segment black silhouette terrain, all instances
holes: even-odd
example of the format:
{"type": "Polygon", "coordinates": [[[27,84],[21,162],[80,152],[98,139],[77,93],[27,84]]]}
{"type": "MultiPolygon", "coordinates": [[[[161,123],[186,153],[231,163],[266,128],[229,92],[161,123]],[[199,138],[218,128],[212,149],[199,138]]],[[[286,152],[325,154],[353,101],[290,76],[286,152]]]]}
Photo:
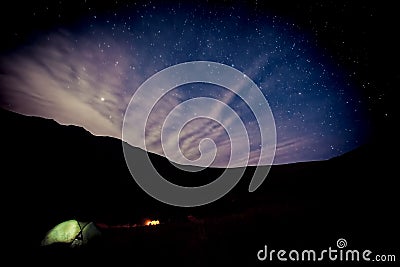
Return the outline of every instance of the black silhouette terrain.
{"type": "MultiPolygon", "coordinates": [[[[398,250],[398,194],[396,166],[397,162],[387,154],[387,148],[384,143],[372,142],[339,157],[324,161],[272,166],[270,173],[261,187],[253,193],[246,191],[255,167],[248,167],[244,176],[235,188],[221,199],[211,204],[194,208],[178,208],[161,203],[146,194],[132,179],[124,160],[121,141],[115,138],[94,136],[82,128],[74,126],[63,126],[51,120],[21,115],[0,109],[1,127],[1,173],[3,241],[8,255],[16,255],[15,260],[27,260],[45,262],[49,259],[62,257],[73,262],[78,258],[94,262],[131,260],[131,264],[146,265],[165,264],[201,266],[218,264],[235,266],[239,264],[254,265],[259,263],[255,254],[266,244],[273,249],[312,249],[336,247],[336,239],[345,238],[352,249],[370,249],[377,253],[396,254],[398,250]],[[70,219],[75,219],[107,225],[140,224],[144,218],[159,219],[162,225],[154,227],[121,228],[103,229],[102,244],[78,250],[40,247],[40,242],[47,231],[60,222],[70,219]]],[[[157,168],[169,181],[186,186],[205,184],[216,178],[224,170],[210,168],[200,172],[188,174],[176,169],[163,157],[151,153],[151,158],[157,168]]],[[[132,147],[139,157],[147,155],[145,151],[132,147]]]]}

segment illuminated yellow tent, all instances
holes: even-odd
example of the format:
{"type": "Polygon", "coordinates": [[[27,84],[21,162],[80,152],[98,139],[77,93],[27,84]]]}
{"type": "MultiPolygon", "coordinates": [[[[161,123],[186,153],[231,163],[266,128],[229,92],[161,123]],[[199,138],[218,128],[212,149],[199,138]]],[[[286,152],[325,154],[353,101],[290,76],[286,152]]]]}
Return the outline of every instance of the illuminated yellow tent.
{"type": "Polygon", "coordinates": [[[50,230],[40,244],[43,246],[62,243],[67,244],[71,247],[80,247],[88,244],[92,240],[99,237],[101,233],[93,222],[80,222],[76,220],[69,220],[59,224],[50,230]]]}

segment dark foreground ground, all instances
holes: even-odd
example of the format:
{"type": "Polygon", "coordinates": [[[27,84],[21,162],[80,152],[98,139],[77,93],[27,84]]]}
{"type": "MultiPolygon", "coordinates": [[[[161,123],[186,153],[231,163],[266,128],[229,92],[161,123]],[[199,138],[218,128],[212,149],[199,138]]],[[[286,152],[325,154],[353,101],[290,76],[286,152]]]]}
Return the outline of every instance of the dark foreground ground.
{"type": "MultiPolygon", "coordinates": [[[[274,166],[263,185],[253,193],[246,192],[254,169],[249,167],[237,186],[223,198],[211,204],[195,208],[179,208],[166,205],[151,198],[138,187],[131,177],[125,165],[120,141],[111,138],[95,137],[80,128],[60,125],[52,121],[18,115],[1,110],[1,119],[8,127],[1,130],[2,171],[1,176],[1,203],[3,255],[12,259],[15,264],[63,266],[67,264],[91,266],[99,265],[120,266],[221,266],[285,265],[276,259],[260,262],[257,258],[257,252],[267,244],[269,250],[314,250],[318,253],[330,247],[337,249],[336,242],[340,237],[347,240],[347,249],[372,250],[371,258],[378,254],[396,255],[396,262],[400,260],[399,248],[398,189],[397,160],[387,153],[390,149],[386,140],[373,141],[340,157],[326,161],[274,166]],[[40,243],[47,231],[59,223],[71,219],[94,222],[100,225],[140,224],[145,218],[160,219],[161,225],[155,226],[128,228],[101,228],[102,237],[83,248],[71,249],[64,246],[41,247],[40,243]]],[[[171,168],[163,158],[152,155],[155,165],[173,182],[187,185],[200,183],[199,178],[209,182],[222,171],[218,169],[209,169],[189,177],[171,168]]],[[[329,265],[340,261],[331,262],[327,258],[322,262],[329,265]]],[[[298,262],[285,262],[288,266],[302,264],[298,262]]],[[[145,155],[143,151],[136,149],[138,156],[145,155]]],[[[396,265],[389,261],[378,265],[396,265]]]]}
{"type": "MultiPolygon", "coordinates": [[[[285,249],[288,254],[290,250],[314,250],[319,254],[324,249],[337,249],[336,241],[340,238],[345,238],[348,244],[347,249],[357,249],[361,253],[366,249],[373,251],[371,258],[378,254],[399,256],[398,243],[389,227],[396,227],[388,224],[386,229],[372,226],[368,222],[357,225],[345,226],[343,222],[351,218],[343,217],[336,221],[326,218],[318,218],[314,217],[311,223],[307,219],[296,216],[292,218],[273,218],[263,215],[255,215],[251,218],[233,218],[226,222],[192,223],[186,223],[129,229],[112,229],[104,230],[101,239],[94,241],[89,246],[79,249],[74,249],[63,247],[38,247],[30,251],[33,262],[58,265],[66,263],[77,264],[98,264],[109,263],[113,266],[124,266],[128,265],[139,266],[171,265],[178,266],[232,266],[295,265],[309,265],[311,261],[301,262],[280,262],[277,258],[275,252],[273,261],[268,259],[262,262],[257,259],[257,252],[267,244],[269,251],[273,249],[277,250],[285,249]]],[[[343,263],[338,260],[331,262],[326,255],[322,263],[329,265],[343,263]]],[[[367,263],[360,259],[359,265],[367,263]]],[[[394,266],[393,262],[385,263],[394,266]]]]}

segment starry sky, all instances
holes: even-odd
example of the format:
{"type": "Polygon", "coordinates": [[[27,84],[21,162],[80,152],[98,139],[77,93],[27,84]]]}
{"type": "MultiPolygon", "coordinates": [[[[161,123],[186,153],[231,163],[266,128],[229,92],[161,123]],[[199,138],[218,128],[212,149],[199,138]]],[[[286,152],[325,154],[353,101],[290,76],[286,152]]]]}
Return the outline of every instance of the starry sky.
{"type": "MultiPolygon", "coordinates": [[[[383,11],[375,6],[359,6],[347,2],[333,1],[265,3],[269,1],[111,1],[106,4],[95,1],[31,1],[22,11],[17,0],[12,7],[3,9],[1,22],[5,41],[1,44],[0,63],[0,107],[20,113],[50,118],[62,124],[82,126],[93,134],[120,138],[125,111],[132,96],[143,82],[159,71],[176,64],[192,61],[210,61],[225,64],[242,72],[256,83],[268,102],[274,116],[277,140],[274,164],[328,159],[345,153],[365,143],[392,118],[392,112],[387,104],[393,80],[387,79],[395,71],[391,68],[383,75],[381,58],[376,55],[376,38],[385,43],[382,17],[383,11]]],[[[128,140],[130,144],[158,154],[164,154],[161,144],[161,127],[169,112],[184,101],[198,97],[214,98],[230,106],[239,116],[246,128],[250,145],[249,159],[235,158],[235,166],[257,165],[260,154],[260,130],[250,109],[240,98],[225,88],[205,83],[192,83],[175,88],[156,103],[146,125],[146,136],[134,135],[128,140]]],[[[225,128],[213,120],[198,118],[187,124],[179,134],[179,144],[183,154],[189,159],[199,158],[199,144],[205,137],[213,140],[218,150],[212,166],[226,166],[230,153],[231,144],[243,142],[244,135],[228,136],[225,128]]],[[[136,113],[129,119],[132,124],[143,119],[139,105],[136,113]]],[[[221,111],[217,106],[202,107],[214,115],[221,111]]],[[[386,39],[386,49],[396,45],[386,39]]],[[[154,100],[149,96],[143,103],[147,104],[154,100]]]]}

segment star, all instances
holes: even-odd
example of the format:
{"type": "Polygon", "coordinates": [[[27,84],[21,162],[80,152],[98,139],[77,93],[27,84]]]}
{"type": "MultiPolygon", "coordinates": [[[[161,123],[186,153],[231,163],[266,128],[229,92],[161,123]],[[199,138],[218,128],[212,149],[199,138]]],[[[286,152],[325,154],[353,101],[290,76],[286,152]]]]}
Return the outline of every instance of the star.
{"type": "MultiPolygon", "coordinates": [[[[122,121],[131,98],[142,83],[161,70],[183,62],[196,61],[211,61],[221,63],[241,71],[245,80],[250,79],[256,84],[268,102],[274,116],[277,132],[277,149],[274,163],[283,163],[327,159],[338,155],[339,151],[347,152],[358,146],[367,135],[366,128],[368,117],[356,84],[348,81],[358,75],[359,70],[341,68],[337,63],[335,54],[331,54],[322,42],[317,44],[306,29],[283,16],[269,15],[257,7],[251,15],[247,12],[253,4],[232,4],[232,8],[214,8],[209,5],[171,3],[169,8],[156,1],[150,5],[138,5],[126,7],[110,7],[109,11],[103,13],[94,8],[77,21],[68,21],[68,16],[62,13],[60,18],[67,19],[63,25],[54,25],[43,35],[39,33],[27,43],[13,49],[13,53],[0,54],[0,82],[3,86],[0,95],[16,112],[31,113],[84,127],[93,133],[120,138],[122,121]]],[[[154,104],[154,109],[148,118],[138,110],[132,122],[148,119],[149,134],[152,141],[145,149],[158,154],[163,154],[160,130],[168,113],[183,102],[198,97],[215,98],[228,105],[239,115],[248,132],[252,153],[259,149],[261,140],[257,120],[242,99],[217,86],[207,85],[180,86],[170,92],[160,84],[160,90],[167,95],[157,101],[151,94],[140,99],[140,104],[154,104]]],[[[229,142],[244,144],[244,136],[234,135],[229,139],[222,127],[215,127],[206,120],[196,120],[179,133],[183,141],[183,154],[194,154],[203,138],[212,138],[220,152],[215,162],[222,165],[229,157],[229,142]]],[[[183,111],[196,117],[205,110],[213,116],[225,115],[222,110],[213,106],[203,106],[201,111],[192,105],[183,111]]],[[[130,141],[131,145],[140,147],[143,143],[143,135],[139,133],[130,141]]],[[[224,127],[234,129],[236,125],[228,125],[238,121],[226,119],[229,124],[224,127]]],[[[254,102],[258,109],[263,107],[262,100],[254,102]]],[[[248,88],[238,88],[245,93],[248,88]]],[[[250,158],[250,165],[257,160],[250,158]]],[[[240,87],[240,82],[233,85],[240,87]]],[[[256,98],[250,94],[249,99],[256,98]]]]}

